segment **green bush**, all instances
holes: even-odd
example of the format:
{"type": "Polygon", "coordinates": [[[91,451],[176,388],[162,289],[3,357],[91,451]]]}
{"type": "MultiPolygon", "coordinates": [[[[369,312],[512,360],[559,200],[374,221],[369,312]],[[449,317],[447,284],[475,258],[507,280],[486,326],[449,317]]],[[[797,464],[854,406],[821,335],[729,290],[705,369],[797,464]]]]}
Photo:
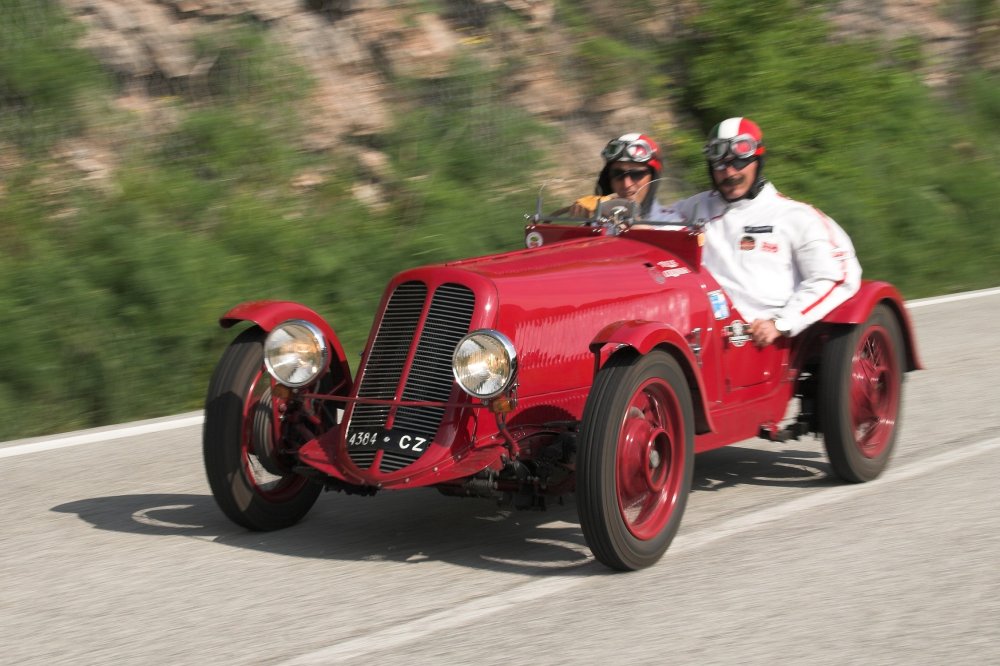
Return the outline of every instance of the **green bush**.
{"type": "Polygon", "coordinates": [[[36,156],[60,138],[77,134],[86,127],[88,101],[98,100],[109,87],[94,59],[73,46],[82,31],[81,27],[69,21],[58,4],[52,0],[0,0],[0,124],[0,141],[14,145],[36,156]]]}
{"type": "MultiPolygon", "coordinates": [[[[682,105],[706,131],[716,122],[730,116],[750,116],[761,124],[769,146],[767,173],[784,193],[815,204],[843,224],[854,239],[867,276],[892,280],[910,297],[1000,283],[1000,241],[988,229],[1000,195],[1000,172],[988,136],[996,137],[994,87],[974,75],[968,82],[966,97],[957,105],[933,96],[910,70],[911,60],[896,64],[874,43],[833,41],[815,3],[780,0],[760,6],[732,0],[708,0],[705,11],[690,23],[691,37],[678,48],[686,76],[682,105]]],[[[703,162],[689,153],[691,174],[704,174],[703,162]]]]}
{"type": "Polygon", "coordinates": [[[503,75],[485,71],[478,65],[469,61],[457,61],[450,77],[438,81],[404,83],[410,98],[422,100],[418,108],[408,108],[398,117],[395,129],[386,140],[398,179],[390,186],[388,222],[415,234],[405,251],[419,262],[443,260],[491,251],[515,243],[516,229],[537,185],[536,176],[553,156],[542,149],[553,144],[554,133],[530,118],[525,112],[495,100],[503,98],[503,75]]]}

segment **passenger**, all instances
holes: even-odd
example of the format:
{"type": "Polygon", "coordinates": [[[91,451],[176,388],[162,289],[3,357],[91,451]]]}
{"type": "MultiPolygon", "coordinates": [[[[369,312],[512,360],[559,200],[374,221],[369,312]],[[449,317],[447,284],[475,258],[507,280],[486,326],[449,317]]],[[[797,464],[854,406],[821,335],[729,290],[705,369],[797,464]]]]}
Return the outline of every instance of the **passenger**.
{"type": "Polygon", "coordinates": [[[654,205],[658,179],[661,173],[662,165],[658,146],[649,136],[638,133],[628,133],[610,141],[601,152],[604,166],[598,176],[594,194],[582,197],[568,207],[555,212],[554,214],[569,214],[576,217],[588,218],[593,215],[598,204],[603,200],[614,196],[630,199],[639,204],[639,218],[646,217],[654,205]]]}
{"type": "Polygon", "coordinates": [[[763,176],[766,150],[761,129],[751,120],[735,116],[713,127],[704,148],[713,189],[654,211],[653,220],[682,220],[702,227],[705,237],[702,262],[729,296],[739,313],[751,322],[749,332],[757,346],[768,346],[781,336],[796,336],[858,291],[862,272],[849,236],[835,221],[815,208],[782,195],[763,176]]]}

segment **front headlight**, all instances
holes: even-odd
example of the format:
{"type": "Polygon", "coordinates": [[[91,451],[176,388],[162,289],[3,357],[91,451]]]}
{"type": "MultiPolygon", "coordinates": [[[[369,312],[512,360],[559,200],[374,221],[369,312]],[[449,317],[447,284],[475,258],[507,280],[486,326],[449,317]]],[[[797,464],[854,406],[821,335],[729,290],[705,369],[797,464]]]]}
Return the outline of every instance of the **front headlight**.
{"type": "Polygon", "coordinates": [[[292,388],[302,387],[314,381],[326,366],[329,354],[327,342],[318,328],[309,322],[301,320],[289,320],[275,327],[267,336],[264,346],[264,359],[267,370],[279,383],[292,388]]]}
{"type": "Polygon", "coordinates": [[[516,352],[514,346],[507,337],[497,331],[489,329],[481,329],[468,334],[457,345],[453,355],[453,373],[460,387],[474,397],[482,399],[492,398],[502,393],[510,387],[516,372],[516,352]]]}

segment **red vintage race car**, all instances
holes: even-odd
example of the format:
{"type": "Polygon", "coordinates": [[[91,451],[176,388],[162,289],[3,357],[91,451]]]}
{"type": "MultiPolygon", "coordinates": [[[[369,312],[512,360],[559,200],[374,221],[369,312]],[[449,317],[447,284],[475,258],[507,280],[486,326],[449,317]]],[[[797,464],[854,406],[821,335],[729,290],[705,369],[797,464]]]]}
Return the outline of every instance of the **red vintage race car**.
{"type": "Polygon", "coordinates": [[[632,570],[652,565],[664,554],[679,528],[691,486],[695,453],[757,437],[780,441],[810,433],[821,434],[835,475],[852,483],[878,477],[893,451],[899,424],[903,374],[920,366],[906,309],[896,289],[886,282],[866,281],[856,295],[801,335],[759,349],[749,339],[746,322],[701,263],[701,235],[697,228],[640,229],[626,200],[604,204],[591,220],[549,219],[536,212],[525,229],[527,249],[403,271],[391,280],[384,293],[356,374],[352,374],[335,332],[317,312],[294,302],[261,301],[241,304],[221,317],[223,327],[250,322],[224,353],[212,377],[206,401],[203,446],[208,480],[219,507],[235,523],[255,531],[286,528],[303,518],[324,488],[359,494],[432,486],[449,495],[493,498],[516,508],[544,508],[546,499],[574,492],[585,540],[597,559],[613,569],[632,570]]]}

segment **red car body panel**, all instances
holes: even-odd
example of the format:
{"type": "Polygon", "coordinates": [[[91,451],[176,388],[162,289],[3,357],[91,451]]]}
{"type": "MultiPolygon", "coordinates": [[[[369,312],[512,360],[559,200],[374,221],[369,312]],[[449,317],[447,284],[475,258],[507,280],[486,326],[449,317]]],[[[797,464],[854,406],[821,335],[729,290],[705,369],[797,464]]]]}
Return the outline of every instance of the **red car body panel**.
{"type": "MultiPolygon", "coordinates": [[[[595,375],[614,353],[648,354],[653,349],[665,349],[678,359],[688,379],[696,414],[695,451],[703,451],[757,436],[780,422],[795,391],[795,378],[809,354],[802,348],[816,336],[801,336],[760,349],[740,336],[742,318],[729,301],[726,317],[713,308],[709,293],[722,291],[712,276],[700,268],[701,239],[696,232],[632,229],[612,237],[605,230],[581,226],[533,225],[526,229],[528,249],[403,271],[392,280],[385,291],[355,380],[340,424],[299,448],[300,462],[347,483],[376,488],[396,489],[453,483],[487,469],[500,469],[513,450],[524,459],[533,457],[564,428],[581,420],[595,375]],[[387,432],[405,409],[420,409],[419,401],[404,399],[402,387],[383,402],[360,394],[384,322],[395,316],[391,301],[398,290],[426,289],[427,299],[412,315],[420,328],[433,317],[431,294],[457,286],[462,295],[475,302],[464,331],[493,328],[511,339],[519,355],[515,408],[501,420],[488,406],[462,392],[453,381],[447,399],[437,401],[443,412],[432,441],[411,440],[421,455],[399,468],[384,468],[385,450],[361,458],[350,442],[352,422],[363,410],[385,408],[387,432]]],[[[879,302],[890,302],[905,332],[909,369],[920,367],[909,322],[899,294],[887,283],[866,282],[860,293],[814,327],[821,336],[823,326],[862,322],[879,302]]],[[[348,366],[332,328],[314,311],[293,303],[264,301],[239,305],[221,318],[224,327],[240,320],[253,321],[266,330],[287,319],[306,319],[328,335],[343,373],[348,366]]],[[[404,378],[424,371],[416,343],[401,353],[398,372],[404,378]]]]}
{"type": "Polygon", "coordinates": [[[824,317],[823,322],[834,324],[856,324],[864,321],[873,308],[881,301],[889,304],[902,324],[901,328],[906,342],[907,370],[917,370],[923,367],[919,359],[912,325],[901,295],[893,285],[882,281],[864,281],[858,293],[824,317]]]}
{"type": "Polygon", "coordinates": [[[301,304],[289,301],[259,300],[239,304],[228,311],[219,319],[222,328],[229,328],[240,322],[253,322],[267,333],[280,323],[291,320],[303,320],[313,324],[322,331],[330,346],[330,366],[339,367],[339,376],[348,382],[351,376],[349,365],[338,337],[327,321],[313,310],[301,304]]]}

